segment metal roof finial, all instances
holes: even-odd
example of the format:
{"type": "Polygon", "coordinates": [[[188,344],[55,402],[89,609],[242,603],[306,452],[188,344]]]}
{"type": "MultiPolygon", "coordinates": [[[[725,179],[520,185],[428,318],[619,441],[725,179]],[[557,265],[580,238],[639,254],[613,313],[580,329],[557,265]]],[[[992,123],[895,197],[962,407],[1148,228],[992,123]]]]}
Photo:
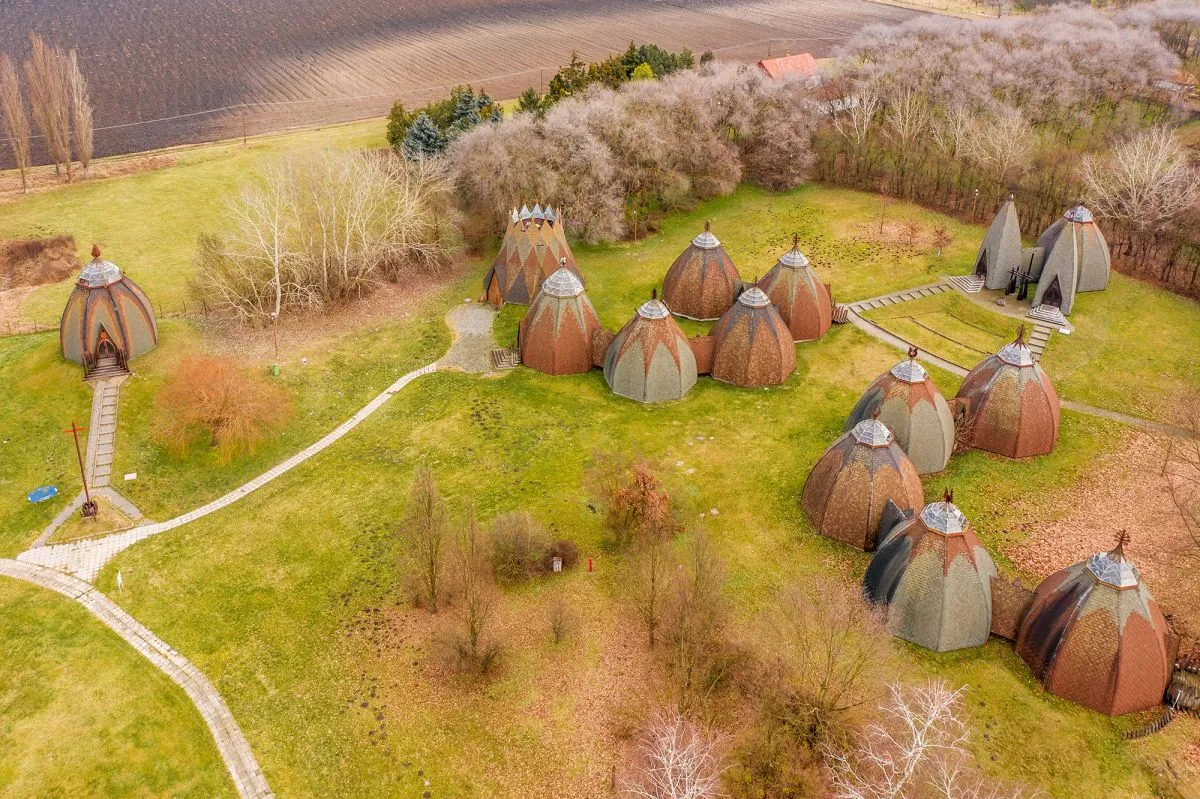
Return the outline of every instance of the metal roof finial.
{"type": "Polygon", "coordinates": [[[709,232],[711,227],[710,220],[706,220],[704,224],[704,228],[705,232],[709,232]]]}
{"type": "Polygon", "coordinates": [[[946,487],[944,490],[944,502],[947,504],[951,504],[953,500],[954,493],[952,488],[946,487]]]}
{"type": "Polygon", "coordinates": [[[656,288],[652,288],[652,294],[651,299],[653,300],[657,300],[657,288],[655,287],[656,288]]]}
{"type": "Polygon", "coordinates": [[[910,346],[907,352],[910,360],[915,360],[919,352],[917,346],[910,346]]]}
{"type": "Polygon", "coordinates": [[[799,237],[798,233],[794,233],[792,239],[793,248],[798,248],[799,237]]]}
{"type": "Polygon", "coordinates": [[[566,268],[566,262],[567,260],[565,256],[561,257],[560,258],[559,264],[560,268],[566,268]]]}
{"type": "Polygon", "coordinates": [[[1126,529],[1122,529],[1117,536],[1117,543],[1113,550],[1109,553],[1112,558],[1116,560],[1125,560],[1124,550],[1124,546],[1130,542],[1131,538],[1126,529]]]}
{"type": "Polygon", "coordinates": [[[1016,339],[1015,339],[1014,343],[1021,346],[1024,346],[1025,327],[1024,322],[1018,326],[1016,339]]]}
{"type": "Polygon", "coordinates": [[[94,259],[99,259],[101,255],[101,251],[98,245],[94,244],[91,250],[91,254],[94,259]]]}

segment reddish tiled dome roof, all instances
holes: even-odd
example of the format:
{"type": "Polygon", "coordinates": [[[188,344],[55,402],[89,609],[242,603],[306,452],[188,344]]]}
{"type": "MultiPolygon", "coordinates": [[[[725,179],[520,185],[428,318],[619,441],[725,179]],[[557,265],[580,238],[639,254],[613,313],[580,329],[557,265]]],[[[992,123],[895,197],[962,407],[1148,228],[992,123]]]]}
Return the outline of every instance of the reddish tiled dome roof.
{"type": "Polygon", "coordinates": [[[592,344],[596,331],[600,329],[598,317],[579,279],[567,269],[561,268],[542,284],[541,290],[534,298],[520,324],[520,350],[522,363],[531,368],[554,375],[588,372],[593,366],[592,344]]]}
{"type": "Polygon", "coordinates": [[[663,284],[663,299],[674,314],[695,320],[715,320],[732,306],[740,281],[737,269],[706,223],[704,232],[698,235],[669,268],[663,284]]]}
{"type": "Polygon", "coordinates": [[[765,294],[755,286],[743,292],[730,309],[724,313],[712,329],[714,345],[711,373],[715,379],[741,386],[754,387],[781,384],[795,371],[795,349],[789,330],[765,294]]]}
{"type": "Polygon", "coordinates": [[[832,302],[828,291],[810,267],[808,259],[798,250],[798,239],[794,239],[793,246],[757,284],[770,299],[791,331],[793,340],[798,342],[819,339],[829,328],[832,322],[832,302]]]}
{"type": "Polygon", "coordinates": [[[696,382],[698,374],[695,357],[684,335],[665,304],[655,297],[639,307],[634,316],[614,337],[605,354],[604,365],[605,380],[614,393],[645,403],[675,400],[684,396],[696,382]]]}

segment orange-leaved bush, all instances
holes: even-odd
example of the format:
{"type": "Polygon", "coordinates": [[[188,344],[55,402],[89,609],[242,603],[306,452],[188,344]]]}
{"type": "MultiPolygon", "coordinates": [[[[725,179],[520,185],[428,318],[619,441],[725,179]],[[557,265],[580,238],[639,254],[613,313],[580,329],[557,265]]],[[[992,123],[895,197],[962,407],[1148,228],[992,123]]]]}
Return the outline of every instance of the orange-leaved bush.
{"type": "Polygon", "coordinates": [[[226,462],[235,456],[252,452],[261,442],[284,425],[293,413],[290,399],[283,387],[273,383],[264,375],[251,370],[232,357],[190,356],[181,360],[159,393],[152,433],[157,442],[182,454],[194,443],[207,442],[226,462]]]}

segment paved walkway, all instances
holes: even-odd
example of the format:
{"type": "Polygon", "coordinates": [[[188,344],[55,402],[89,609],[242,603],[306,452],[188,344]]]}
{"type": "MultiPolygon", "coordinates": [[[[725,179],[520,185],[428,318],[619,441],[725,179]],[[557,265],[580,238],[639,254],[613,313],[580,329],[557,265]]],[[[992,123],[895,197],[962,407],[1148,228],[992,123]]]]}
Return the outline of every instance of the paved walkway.
{"type": "Polygon", "coordinates": [[[7,559],[0,559],[0,575],[18,579],[56,592],[76,601],[136,649],[161,671],[182,688],[197,708],[210,731],[238,792],[245,799],[264,799],[274,796],[243,734],[224,701],[209,681],[190,661],[168,645],[102,593],[89,584],[55,570],[7,559]]]}

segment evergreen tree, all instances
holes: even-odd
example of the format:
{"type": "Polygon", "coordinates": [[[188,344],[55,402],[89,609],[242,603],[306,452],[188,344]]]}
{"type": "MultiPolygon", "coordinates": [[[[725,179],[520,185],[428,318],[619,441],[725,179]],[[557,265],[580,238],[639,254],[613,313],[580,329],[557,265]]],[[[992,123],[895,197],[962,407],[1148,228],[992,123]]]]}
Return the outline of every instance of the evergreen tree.
{"type": "Polygon", "coordinates": [[[466,128],[478,123],[480,118],[479,113],[480,107],[474,94],[470,87],[466,87],[466,89],[454,97],[455,104],[449,127],[466,128]]]}
{"type": "Polygon", "coordinates": [[[543,108],[543,97],[532,87],[528,87],[520,96],[516,108],[516,113],[531,113],[541,115],[543,108]]]}
{"type": "Polygon", "coordinates": [[[399,149],[403,143],[409,127],[413,120],[412,115],[407,112],[402,102],[397,100],[392,105],[387,116],[386,140],[395,149],[399,149]]]}
{"type": "Polygon", "coordinates": [[[573,51],[570,62],[556,73],[551,80],[547,96],[550,104],[582,91],[588,84],[588,66],[580,60],[577,52],[573,51]]]}
{"type": "Polygon", "coordinates": [[[403,151],[406,158],[411,161],[420,160],[424,158],[436,156],[442,152],[446,145],[446,138],[427,114],[421,113],[411,125],[408,130],[403,143],[403,151]]]}
{"type": "Polygon", "coordinates": [[[652,79],[656,76],[649,63],[643,62],[634,69],[630,75],[631,80],[645,80],[652,79]]]}
{"type": "Polygon", "coordinates": [[[714,61],[715,57],[714,53],[710,50],[706,50],[701,56],[699,60],[699,65],[703,66],[714,61]]]}

